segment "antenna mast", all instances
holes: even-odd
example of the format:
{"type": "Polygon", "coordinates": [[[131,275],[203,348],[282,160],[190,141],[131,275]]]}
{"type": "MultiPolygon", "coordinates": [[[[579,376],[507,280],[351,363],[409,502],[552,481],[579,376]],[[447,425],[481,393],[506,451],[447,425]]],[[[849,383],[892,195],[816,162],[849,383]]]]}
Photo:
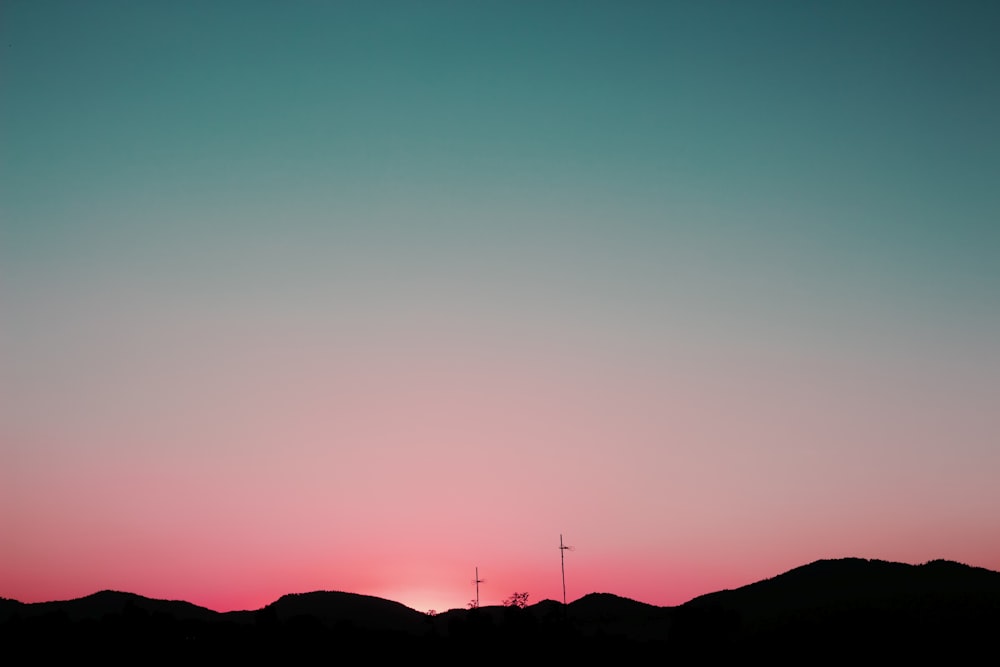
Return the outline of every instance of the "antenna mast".
{"type": "Polygon", "coordinates": [[[563,537],[560,533],[560,545],[562,576],[563,598],[564,608],[566,604],[566,595],[565,572],[565,551],[572,548],[563,544],[563,537]]]}
{"type": "Polygon", "coordinates": [[[475,569],[475,577],[474,581],[476,588],[476,608],[479,608],[479,584],[485,582],[485,580],[479,578],[478,571],[478,566],[475,569]]]}

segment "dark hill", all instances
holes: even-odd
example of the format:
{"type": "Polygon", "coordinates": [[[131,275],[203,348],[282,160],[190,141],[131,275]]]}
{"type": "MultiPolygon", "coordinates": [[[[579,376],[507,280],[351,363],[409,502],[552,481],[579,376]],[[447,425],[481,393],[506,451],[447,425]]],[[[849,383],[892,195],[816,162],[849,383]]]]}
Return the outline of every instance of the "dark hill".
{"type": "Polygon", "coordinates": [[[29,647],[40,661],[84,654],[129,656],[155,645],[158,657],[178,662],[252,660],[299,661],[315,654],[335,662],[356,651],[378,660],[424,657],[438,662],[467,661],[469,656],[540,655],[629,662],[630,658],[680,662],[760,658],[780,662],[933,659],[952,663],[969,661],[980,651],[993,650],[1000,621],[1000,573],[947,561],[935,561],[918,565],[849,558],[817,561],[744,587],[703,595],[677,607],[658,607],[607,593],[591,593],[567,605],[549,599],[521,608],[500,606],[451,610],[432,617],[395,602],[359,594],[325,591],[286,595],[256,611],[218,613],[183,601],[156,600],[129,593],[104,591],[76,600],[28,604],[0,598],[0,642],[12,649],[29,647]]]}
{"type": "Polygon", "coordinates": [[[579,630],[586,634],[620,637],[633,641],[666,640],[669,636],[671,620],[671,609],[655,606],[607,593],[591,593],[569,604],[567,609],[568,617],[579,630]]]}
{"type": "Polygon", "coordinates": [[[569,603],[568,607],[573,614],[592,617],[597,616],[628,616],[641,615],[661,608],[609,593],[590,593],[575,601],[569,603]]]}
{"type": "Polygon", "coordinates": [[[27,618],[44,615],[63,615],[72,622],[87,620],[100,620],[109,615],[128,613],[135,615],[148,614],[166,615],[179,620],[213,621],[219,618],[218,612],[183,601],[151,599],[133,593],[105,590],[77,599],[26,604],[11,600],[3,600],[0,606],[0,624],[6,621],[12,616],[17,615],[23,618],[27,618]]]}
{"type": "Polygon", "coordinates": [[[743,587],[700,596],[676,608],[673,635],[684,643],[737,647],[743,652],[774,651],[776,646],[787,655],[824,646],[824,655],[848,656],[866,646],[869,658],[934,657],[951,660],[973,656],[1000,627],[1000,573],[943,560],[917,565],[853,558],[818,561],[743,587]]]}
{"type": "Polygon", "coordinates": [[[425,632],[428,626],[427,615],[399,603],[376,597],[336,591],[317,591],[308,593],[284,595],[257,613],[263,615],[272,615],[279,622],[287,622],[297,618],[310,617],[317,619],[325,625],[345,629],[353,627],[368,630],[385,630],[417,634],[425,632]]]}
{"type": "Polygon", "coordinates": [[[762,615],[822,607],[833,607],[853,604],[892,605],[904,600],[912,602],[923,600],[930,602],[951,598],[1000,594],[1000,573],[944,560],[933,561],[920,565],[854,558],[820,560],[791,570],[777,576],[736,589],[720,591],[695,598],[682,606],[691,607],[719,606],[762,615]]]}

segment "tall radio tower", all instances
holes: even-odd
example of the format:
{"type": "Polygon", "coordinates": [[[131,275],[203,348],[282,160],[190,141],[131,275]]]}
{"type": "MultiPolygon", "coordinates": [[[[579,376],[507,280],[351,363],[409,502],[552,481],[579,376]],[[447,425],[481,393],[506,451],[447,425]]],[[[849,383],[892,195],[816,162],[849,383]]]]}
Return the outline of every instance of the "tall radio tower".
{"type": "Polygon", "coordinates": [[[574,550],[574,548],[570,546],[564,545],[562,533],[560,536],[560,543],[559,547],[561,554],[562,582],[564,609],[566,605],[566,595],[565,572],[565,560],[564,555],[567,550],[574,550]]]}
{"type": "Polygon", "coordinates": [[[485,583],[485,579],[480,579],[478,573],[478,566],[475,569],[475,577],[473,581],[476,587],[476,599],[475,597],[476,604],[476,608],[479,608],[479,583],[485,583]]]}

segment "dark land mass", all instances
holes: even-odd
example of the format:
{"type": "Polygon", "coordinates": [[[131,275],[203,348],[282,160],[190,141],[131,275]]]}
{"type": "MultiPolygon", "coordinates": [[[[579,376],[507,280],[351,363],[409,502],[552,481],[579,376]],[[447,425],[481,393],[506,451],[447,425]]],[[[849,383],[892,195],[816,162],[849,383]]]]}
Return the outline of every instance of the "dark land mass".
{"type": "Polygon", "coordinates": [[[658,607],[607,593],[592,593],[565,606],[549,599],[523,607],[494,606],[446,611],[433,616],[387,600],[353,593],[321,591],[287,595],[258,610],[220,613],[182,601],[155,600],[129,593],[105,591],[74,600],[27,604],[0,598],[0,643],[10,656],[28,655],[32,662],[87,657],[103,662],[310,662],[377,661],[387,659],[444,663],[536,661],[541,658],[683,663],[752,658],[784,663],[803,663],[915,659],[960,662],[996,658],[1000,647],[1000,573],[948,561],[912,565],[865,559],[821,560],[743,587],[704,595],[677,607],[658,607]]]}

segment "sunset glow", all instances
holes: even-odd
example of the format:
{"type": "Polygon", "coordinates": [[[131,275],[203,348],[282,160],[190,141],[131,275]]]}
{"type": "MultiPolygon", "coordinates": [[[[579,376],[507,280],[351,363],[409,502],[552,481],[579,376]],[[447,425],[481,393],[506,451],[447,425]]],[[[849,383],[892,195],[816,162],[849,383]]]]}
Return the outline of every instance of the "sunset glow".
{"type": "Polygon", "coordinates": [[[920,563],[940,557],[1000,571],[1000,5],[985,3],[158,2],[3,2],[0,16],[0,596],[27,602],[75,598],[108,588],[228,610],[259,608],[288,593],[333,589],[389,598],[422,611],[467,607],[480,568],[482,605],[499,604],[516,591],[561,601],[560,534],[576,549],[566,554],[567,596],[603,591],[662,606],[743,585],[818,559],[850,556],[920,563]]]}

